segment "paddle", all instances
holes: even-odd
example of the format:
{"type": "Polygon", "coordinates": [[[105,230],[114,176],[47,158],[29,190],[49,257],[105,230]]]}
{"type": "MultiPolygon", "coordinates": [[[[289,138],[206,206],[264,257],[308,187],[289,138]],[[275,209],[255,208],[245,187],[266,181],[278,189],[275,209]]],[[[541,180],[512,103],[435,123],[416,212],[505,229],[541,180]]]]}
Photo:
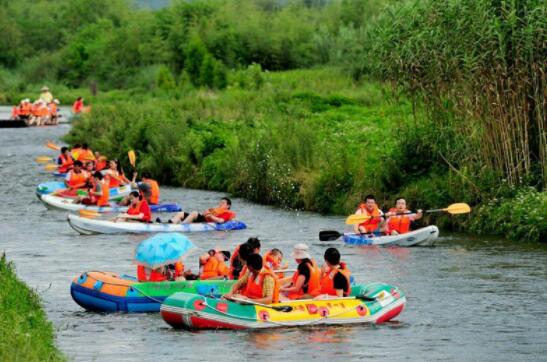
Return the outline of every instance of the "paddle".
{"type": "Polygon", "coordinates": [[[40,163],[45,163],[50,162],[54,160],[52,157],[46,156],[39,156],[35,158],[35,162],[40,163]]]}
{"type": "Polygon", "coordinates": [[[53,150],[59,151],[61,148],[61,147],[57,145],[50,141],[49,140],[46,144],[46,148],[47,147],[53,150]]]}
{"type": "Polygon", "coordinates": [[[273,306],[255,302],[251,300],[246,299],[242,299],[231,297],[230,296],[230,300],[238,302],[242,304],[246,304],[255,305],[271,309],[282,312],[291,312],[294,308],[290,306],[273,306]]]}
{"type": "MultiPolygon", "coordinates": [[[[468,213],[472,210],[469,205],[465,203],[456,203],[448,206],[448,207],[440,209],[435,209],[425,210],[424,213],[428,213],[441,212],[441,211],[446,212],[450,214],[463,214],[468,213]]],[[[359,224],[369,219],[374,218],[364,214],[354,214],[349,216],[346,220],[347,225],[359,224]]],[[[414,212],[401,213],[404,214],[411,214],[414,212]]]]}
{"type": "Polygon", "coordinates": [[[129,152],[128,150],[128,155],[129,161],[133,168],[134,170],[136,166],[136,155],[134,150],[130,150],[129,152]]]}
{"type": "Polygon", "coordinates": [[[57,164],[49,163],[44,166],[44,169],[47,171],[52,171],[57,170],[58,166],[57,164]]]}
{"type": "MultiPolygon", "coordinates": [[[[441,212],[442,211],[448,212],[450,214],[461,214],[468,213],[472,210],[469,205],[465,203],[456,203],[442,209],[436,209],[426,210],[425,213],[441,212]]],[[[325,231],[320,231],[319,236],[319,241],[335,241],[344,234],[334,230],[323,230],[325,231]]],[[[354,215],[349,216],[346,220],[346,224],[358,224],[363,222],[373,217],[362,215],[354,215]]],[[[412,212],[404,213],[405,214],[412,214],[412,212]]]]}
{"type": "Polygon", "coordinates": [[[79,214],[81,217],[90,218],[95,218],[101,215],[99,212],[92,210],[81,209],[80,211],[79,209],[79,214]]]}

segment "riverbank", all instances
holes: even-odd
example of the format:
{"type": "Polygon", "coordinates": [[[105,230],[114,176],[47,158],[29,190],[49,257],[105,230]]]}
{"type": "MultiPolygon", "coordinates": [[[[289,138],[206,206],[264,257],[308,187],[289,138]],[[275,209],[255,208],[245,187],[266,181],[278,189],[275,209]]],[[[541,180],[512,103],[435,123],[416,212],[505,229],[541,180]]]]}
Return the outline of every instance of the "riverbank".
{"type": "MultiPolygon", "coordinates": [[[[424,220],[452,230],[467,230],[472,226],[475,232],[508,236],[516,239],[543,240],[547,230],[541,209],[547,198],[545,193],[515,188],[493,188],[490,180],[477,180],[463,170],[455,169],[431,150],[420,148],[424,137],[431,136],[426,118],[421,110],[382,84],[366,81],[355,83],[335,67],[280,72],[243,73],[244,81],[232,79],[227,90],[180,89],[167,93],[157,93],[152,96],[128,91],[125,97],[118,93],[120,101],[95,103],[92,115],[75,124],[66,139],[69,143],[85,142],[108,155],[125,160],[128,148],[137,150],[139,171],[149,173],[163,184],[229,192],[256,202],[329,214],[346,214],[352,212],[363,196],[374,193],[381,207],[388,209],[400,194],[409,200],[411,208],[439,208],[454,202],[468,202],[482,212],[468,216],[451,217],[436,215],[424,220]],[[500,224],[504,216],[495,217],[496,203],[500,200],[509,205],[522,192],[532,193],[535,203],[518,206],[518,228],[513,223],[514,217],[500,224]]],[[[434,142],[443,143],[443,135],[438,134],[434,142]]]]}
{"type": "Polygon", "coordinates": [[[4,331],[0,340],[0,360],[5,361],[63,361],[64,357],[55,345],[55,338],[52,325],[47,319],[38,294],[17,278],[13,262],[8,262],[4,254],[0,259],[0,330],[4,331]]]}

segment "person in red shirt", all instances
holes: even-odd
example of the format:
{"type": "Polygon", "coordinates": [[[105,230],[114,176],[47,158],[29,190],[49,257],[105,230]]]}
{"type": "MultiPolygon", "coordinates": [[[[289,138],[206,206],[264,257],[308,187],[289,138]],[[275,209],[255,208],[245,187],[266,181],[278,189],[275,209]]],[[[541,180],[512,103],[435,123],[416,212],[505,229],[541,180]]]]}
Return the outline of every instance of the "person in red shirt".
{"type": "Polygon", "coordinates": [[[126,213],[119,214],[114,221],[127,221],[150,222],[151,220],[151,213],[149,205],[144,197],[136,191],[132,191],[129,196],[130,202],[129,208],[126,213]]]}
{"type": "Polygon", "coordinates": [[[78,114],[82,112],[84,107],[83,100],[83,98],[82,97],[78,97],[76,101],[74,103],[72,107],[72,111],[74,114],[78,114]]]}
{"type": "MultiPolygon", "coordinates": [[[[171,219],[167,222],[177,224],[182,222],[184,224],[190,223],[211,222],[222,224],[235,218],[236,213],[230,210],[231,208],[231,200],[228,198],[222,198],[216,208],[207,209],[201,213],[194,211],[189,213],[185,212],[179,212],[171,219]]],[[[162,221],[159,218],[155,221],[160,222],[162,221]]]]}

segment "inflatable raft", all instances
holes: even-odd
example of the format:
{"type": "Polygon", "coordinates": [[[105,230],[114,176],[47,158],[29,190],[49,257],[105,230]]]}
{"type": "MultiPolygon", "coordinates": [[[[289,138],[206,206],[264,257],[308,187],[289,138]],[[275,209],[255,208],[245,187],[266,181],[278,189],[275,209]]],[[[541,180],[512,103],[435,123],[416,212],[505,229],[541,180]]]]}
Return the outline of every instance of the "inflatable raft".
{"type": "MultiPolygon", "coordinates": [[[[57,191],[66,189],[66,185],[61,181],[48,181],[50,182],[41,183],[37,186],[36,191],[37,195],[43,195],[50,194],[57,191]]],[[[131,187],[129,185],[126,185],[115,188],[110,188],[109,195],[109,199],[116,199],[124,197],[128,195],[131,191],[131,187]]]]}
{"type": "Polygon", "coordinates": [[[193,232],[220,231],[240,230],[246,228],[245,223],[238,221],[230,221],[222,224],[212,223],[171,224],[148,223],[136,222],[115,222],[103,219],[95,219],[87,218],[71,214],[68,214],[68,221],[71,227],[82,235],[103,234],[130,233],[146,233],[169,232],[180,232],[184,233],[193,232]]]}
{"type": "Polygon", "coordinates": [[[371,236],[352,233],[346,233],[343,235],[343,239],[346,244],[353,245],[370,245],[393,246],[401,246],[405,247],[414,246],[430,246],[434,244],[439,234],[439,230],[436,226],[432,225],[403,234],[398,235],[378,236],[369,237],[371,236]]]}
{"type": "Polygon", "coordinates": [[[134,277],[107,272],[91,271],[74,278],[70,288],[71,295],[74,301],[86,310],[104,312],[158,312],[161,304],[167,297],[177,292],[185,292],[218,297],[228,292],[235,281],[230,280],[184,281],[162,282],[138,282],[134,277]]]}
{"type": "MultiPolygon", "coordinates": [[[[117,204],[112,202],[110,206],[99,207],[97,206],[74,203],[74,199],[64,198],[52,195],[41,195],[40,199],[46,208],[54,210],[71,211],[77,211],[84,210],[95,211],[100,213],[123,212],[127,211],[128,207],[117,206],[117,204]]],[[[150,205],[151,212],[176,212],[181,211],[181,206],[175,203],[163,203],[165,204],[150,205]]]]}
{"type": "Polygon", "coordinates": [[[175,328],[202,329],[254,329],[295,326],[306,326],[324,324],[347,324],[370,323],[380,324],[388,321],[399,315],[405,306],[406,300],[404,294],[395,287],[385,284],[376,283],[365,285],[359,285],[352,287],[352,296],[344,298],[297,300],[279,303],[268,306],[247,305],[210,297],[183,292],[174,294],[166,299],[161,306],[161,315],[166,322],[175,328]]]}

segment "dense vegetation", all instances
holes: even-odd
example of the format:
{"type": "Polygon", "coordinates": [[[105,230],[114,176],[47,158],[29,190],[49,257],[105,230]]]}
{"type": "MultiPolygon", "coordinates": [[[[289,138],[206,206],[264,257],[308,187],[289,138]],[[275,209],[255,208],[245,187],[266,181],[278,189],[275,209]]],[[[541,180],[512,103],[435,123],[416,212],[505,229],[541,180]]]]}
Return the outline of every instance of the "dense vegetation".
{"type": "Polygon", "coordinates": [[[6,261],[6,256],[2,255],[0,259],[0,328],[2,332],[0,340],[0,360],[5,361],[60,361],[65,359],[55,346],[53,330],[51,323],[47,321],[45,313],[42,308],[39,296],[16,277],[13,264],[6,261]]]}
{"type": "Polygon", "coordinates": [[[36,26],[28,27],[26,13],[51,6],[51,1],[2,1],[0,27],[8,34],[0,40],[0,101],[14,101],[48,80],[66,103],[79,93],[96,103],[92,115],[78,123],[66,140],[74,142],[84,140],[118,158],[134,147],[139,152],[139,169],[152,172],[160,181],[180,185],[229,191],[256,201],[329,213],[350,212],[363,194],[375,192],[385,208],[400,193],[418,207],[440,207],[459,200],[482,206],[473,218],[460,217],[454,226],[472,227],[475,232],[498,233],[516,238],[546,239],[547,227],[542,206],[545,202],[547,146],[545,119],[545,38],[546,6],[539,0],[511,2],[496,0],[410,0],[401,2],[376,0],[291,0],[175,1],[171,6],[155,11],[130,6],[127,2],[99,0],[55,1],[57,11],[45,14],[36,26]],[[499,222],[505,216],[497,212],[513,208],[509,222],[499,222]],[[97,86],[99,95],[89,98],[97,86]],[[520,227],[510,227],[517,219],[520,227]]]}

